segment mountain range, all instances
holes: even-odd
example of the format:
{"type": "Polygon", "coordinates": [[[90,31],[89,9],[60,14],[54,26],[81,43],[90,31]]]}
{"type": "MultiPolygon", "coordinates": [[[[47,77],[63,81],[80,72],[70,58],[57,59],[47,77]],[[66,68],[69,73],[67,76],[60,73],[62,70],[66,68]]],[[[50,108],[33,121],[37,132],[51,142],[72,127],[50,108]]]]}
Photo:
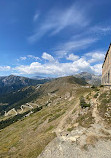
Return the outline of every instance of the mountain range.
{"type": "MultiPolygon", "coordinates": [[[[14,108],[16,110],[20,109],[22,105],[26,104],[28,102],[33,102],[34,100],[39,98],[48,94],[53,95],[54,92],[64,94],[65,92],[65,88],[67,92],[67,89],[71,90],[71,84],[84,85],[86,85],[87,84],[84,79],[78,79],[73,76],[69,76],[67,77],[62,77],[55,79],[50,82],[48,82],[44,84],[38,85],[37,83],[35,86],[31,86],[31,83],[29,87],[27,84],[27,86],[18,90],[5,93],[0,95],[0,104],[3,106],[0,106],[0,110],[1,114],[3,114],[14,108]]],[[[24,81],[25,84],[24,78],[19,77],[24,81]]],[[[14,77],[15,79],[15,76],[14,77]]],[[[42,104],[42,101],[41,102],[42,104]]]]}
{"type": "Polygon", "coordinates": [[[49,79],[32,79],[24,77],[11,75],[9,76],[1,76],[0,79],[0,94],[4,94],[10,92],[15,91],[21,88],[28,86],[34,86],[38,84],[42,84],[49,81],[49,79]]]}
{"type": "Polygon", "coordinates": [[[97,85],[95,86],[100,85],[101,85],[101,74],[100,76],[96,75],[86,72],[82,72],[73,76],[76,76],[74,77],[80,78],[84,78],[86,82],[92,85],[97,85]]]}
{"type": "MultiPolygon", "coordinates": [[[[43,84],[50,81],[54,79],[55,78],[46,77],[36,76],[32,78],[30,78],[19,76],[9,75],[11,76],[1,76],[0,79],[0,95],[3,94],[18,90],[24,87],[30,86],[34,86],[39,84],[43,84]]],[[[74,75],[76,78],[81,78],[85,80],[88,84],[95,85],[100,85],[101,83],[101,76],[98,76],[87,72],[84,72],[74,75]]]]}
{"type": "Polygon", "coordinates": [[[31,79],[38,80],[46,80],[44,79],[49,80],[54,79],[50,77],[38,76],[33,76],[35,77],[31,77],[31,79]]]}

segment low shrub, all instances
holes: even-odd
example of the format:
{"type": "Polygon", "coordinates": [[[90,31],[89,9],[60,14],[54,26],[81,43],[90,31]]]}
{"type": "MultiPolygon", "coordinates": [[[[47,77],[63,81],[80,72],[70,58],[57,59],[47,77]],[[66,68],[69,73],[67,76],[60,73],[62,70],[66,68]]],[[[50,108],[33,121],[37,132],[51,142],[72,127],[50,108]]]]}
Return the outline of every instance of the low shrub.
{"type": "Polygon", "coordinates": [[[94,98],[97,98],[98,97],[98,93],[97,92],[94,96],[94,98]]]}
{"type": "Polygon", "coordinates": [[[81,108],[84,108],[92,106],[91,105],[86,103],[84,98],[83,95],[80,99],[80,104],[81,108]]]}
{"type": "Polygon", "coordinates": [[[93,84],[91,87],[92,88],[96,88],[93,84]]]}
{"type": "Polygon", "coordinates": [[[74,129],[74,128],[75,127],[71,127],[66,130],[70,132],[74,129]]]}
{"type": "Polygon", "coordinates": [[[94,84],[91,88],[95,91],[99,91],[99,90],[94,84]]]}

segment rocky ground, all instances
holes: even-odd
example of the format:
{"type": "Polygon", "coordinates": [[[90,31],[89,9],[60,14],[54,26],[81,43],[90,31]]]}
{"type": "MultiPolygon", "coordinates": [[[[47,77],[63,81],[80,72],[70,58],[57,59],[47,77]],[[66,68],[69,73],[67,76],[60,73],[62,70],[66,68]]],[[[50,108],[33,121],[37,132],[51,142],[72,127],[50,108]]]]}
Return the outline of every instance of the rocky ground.
{"type": "Polygon", "coordinates": [[[58,138],[56,138],[46,147],[45,151],[37,158],[111,158],[111,141],[98,141],[94,147],[92,146],[85,147],[85,145],[83,149],[81,149],[75,142],[71,141],[64,141],[58,138]]]}
{"type": "MultiPolygon", "coordinates": [[[[91,109],[83,110],[84,111],[78,110],[76,108],[76,113],[73,118],[72,115],[72,110],[68,111],[67,114],[68,115],[63,116],[63,118],[59,124],[56,130],[55,130],[57,137],[48,144],[45,149],[38,157],[39,158],[111,158],[111,129],[105,121],[99,114],[98,108],[100,93],[101,93],[100,91],[98,96],[94,98],[95,92],[94,93],[92,97],[90,97],[91,109]],[[91,112],[92,118],[92,120],[88,126],[82,126],[84,125],[82,121],[82,125],[81,127],[80,122],[72,121],[75,122],[72,129],[66,131],[66,126],[68,126],[69,125],[65,125],[69,116],[73,119],[71,120],[76,120],[78,117],[77,111],[79,111],[79,118],[80,116],[81,118],[80,113],[82,113],[82,117],[85,113],[87,113],[91,112]]],[[[87,123],[90,116],[88,116],[84,122],[84,124],[87,119],[87,123]]],[[[76,106],[75,107],[75,108],[78,107],[78,102],[76,106]]]]}

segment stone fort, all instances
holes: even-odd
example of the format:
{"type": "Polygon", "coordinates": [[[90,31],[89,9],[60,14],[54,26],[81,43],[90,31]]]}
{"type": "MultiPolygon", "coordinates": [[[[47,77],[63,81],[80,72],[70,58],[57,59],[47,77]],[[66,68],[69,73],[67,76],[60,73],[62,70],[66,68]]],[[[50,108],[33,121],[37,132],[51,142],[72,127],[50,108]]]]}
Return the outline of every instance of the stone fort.
{"type": "Polygon", "coordinates": [[[111,43],[109,47],[109,48],[105,56],[105,57],[102,67],[102,77],[101,84],[104,85],[109,85],[107,86],[111,85],[111,43]]]}

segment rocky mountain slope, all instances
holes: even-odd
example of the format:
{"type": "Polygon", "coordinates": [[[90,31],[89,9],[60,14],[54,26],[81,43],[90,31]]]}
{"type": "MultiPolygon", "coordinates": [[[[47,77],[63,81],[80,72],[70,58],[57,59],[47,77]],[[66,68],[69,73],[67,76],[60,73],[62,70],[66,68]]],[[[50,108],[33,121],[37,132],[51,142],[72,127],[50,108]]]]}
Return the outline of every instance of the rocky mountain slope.
{"type": "MultiPolygon", "coordinates": [[[[77,98],[81,95],[87,91],[89,91],[90,90],[83,87],[87,84],[83,81],[85,80],[77,79],[72,76],[68,76],[70,77],[65,77],[56,79],[50,82],[44,84],[39,87],[33,86],[33,91],[29,93],[27,93],[27,98],[24,94],[26,90],[26,88],[21,91],[20,90],[21,95],[17,91],[17,95],[24,96],[24,100],[22,97],[23,102],[19,103],[19,105],[17,109],[16,108],[17,104],[16,103],[12,104],[10,104],[11,109],[6,111],[5,115],[0,116],[0,130],[1,128],[0,137],[0,155],[5,158],[8,154],[9,157],[37,157],[48,143],[55,137],[56,137],[56,133],[52,132],[57,126],[60,121],[62,116],[66,113],[69,108],[73,109],[75,98],[77,98]],[[23,91],[23,95],[22,94],[23,91]]],[[[0,106],[4,106],[3,105],[2,101],[0,106]]],[[[16,98],[15,95],[14,94],[14,98],[16,98]]]]}
{"type": "Polygon", "coordinates": [[[42,84],[48,81],[48,79],[40,79],[36,80],[24,77],[11,75],[10,76],[6,76],[0,77],[0,94],[3,94],[8,92],[15,91],[19,89],[24,87],[33,85],[42,84]]]}
{"type": "Polygon", "coordinates": [[[51,80],[55,78],[46,77],[42,76],[33,76],[35,77],[31,77],[31,79],[38,80],[42,80],[46,79],[47,80],[51,80]]]}
{"type": "MultiPolygon", "coordinates": [[[[0,96],[0,102],[1,106],[0,107],[0,112],[2,116],[6,111],[6,114],[10,110],[14,108],[14,110],[19,110],[24,104],[26,107],[27,102],[33,102],[39,98],[48,94],[50,96],[56,95],[55,94],[56,91],[56,94],[64,94],[64,90],[67,91],[71,89],[72,88],[71,85],[72,84],[86,85],[87,84],[84,80],[80,79],[76,79],[75,77],[71,76],[67,77],[66,77],[55,79],[51,82],[45,83],[47,84],[33,86],[29,86],[19,90],[15,92],[11,92],[0,96]]],[[[46,105],[48,103],[47,101],[46,105]]],[[[15,112],[14,114],[16,114],[15,112]]]]}
{"type": "MultiPolygon", "coordinates": [[[[96,87],[90,88],[83,78],[76,78],[73,76],[72,76],[58,78],[39,86],[33,86],[21,89],[21,95],[23,91],[24,98],[20,99],[25,102],[21,102],[16,110],[16,105],[15,103],[11,110],[7,111],[4,116],[0,116],[0,125],[1,129],[0,134],[0,154],[2,158],[9,157],[13,158],[17,157],[32,158],[69,158],[67,157],[74,158],[104,158],[102,157],[110,158],[111,152],[110,148],[111,144],[111,96],[111,90],[107,89],[107,87],[96,87]],[[32,88],[33,90],[25,96],[24,94],[26,90],[32,88]],[[16,112],[12,109],[15,108],[16,112]]],[[[3,102],[1,102],[1,106],[3,106],[3,102]]],[[[19,94],[17,91],[17,95],[19,94]]]]}
{"type": "Polygon", "coordinates": [[[92,85],[97,85],[95,86],[100,85],[101,85],[101,76],[99,76],[86,72],[82,72],[82,73],[74,75],[75,77],[80,78],[84,78],[86,81],[87,82],[92,85]]]}

